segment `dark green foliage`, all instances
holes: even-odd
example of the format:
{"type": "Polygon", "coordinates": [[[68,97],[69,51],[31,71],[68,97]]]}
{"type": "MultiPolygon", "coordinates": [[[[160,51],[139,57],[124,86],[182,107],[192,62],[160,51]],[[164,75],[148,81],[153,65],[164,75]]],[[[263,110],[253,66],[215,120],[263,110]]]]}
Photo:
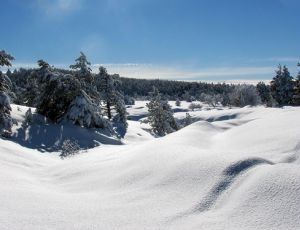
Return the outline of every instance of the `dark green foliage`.
{"type": "MultiPolygon", "coordinates": [[[[300,104],[300,72],[299,72],[297,77],[296,79],[294,93],[293,100],[293,104],[294,104],[299,106],[300,104]]],[[[298,63],[297,66],[300,67],[300,63],[298,63]]]]}
{"type": "Polygon", "coordinates": [[[135,99],[133,97],[126,95],[124,97],[124,101],[125,105],[134,105],[135,103],[135,99]]]}
{"type": "MultiPolygon", "coordinates": [[[[10,104],[10,98],[8,95],[11,90],[12,86],[10,79],[0,71],[0,134],[3,136],[9,137],[11,134],[11,130],[13,123],[12,124],[12,119],[10,113],[11,109],[10,104]]],[[[0,66],[11,66],[11,61],[15,60],[13,59],[15,58],[10,55],[3,50],[1,51],[0,52],[0,66]]]]}
{"type": "Polygon", "coordinates": [[[43,83],[43,87],[41,91],[40,100],[37,106],[37,112],[45,116],[53,121],[58,121],[66,113],[68,109],[70,104],[79,93],[80,91],[80,84],[78,80],[70,75],[65,75],[53,73],[46,73],[48,76],[43,83]]]}
{"type": "Polygon", "coordinates": [[[100,94],[101,101],[105,102],[104,103],[104,107],[103,110],[104,110],[109,120],[113,119],[113,121],[123,125],[124,128],[127,129],[127,115],[124,101],[124,97],[123,95],[119,90],[120,84],[121,84],[119,75],[116,74],[112,75],[108,74],[106,69],[105,68],[101,66],[99,69],[99,73],[95,76],[95,80],[97,88],[100,94]],[[113,117],[113,112],[115,112],[115,114],[113,117]]]}
{"type": "Polygon", "coordinates": [[[281,106],[288,105],[292,104],[293,96],[294,85],[293,78],[291,77],[287,67],[283,65],[283,69],[279,64],[277,72],[276,70],[276,75],[271,82],[270,87],[273,98],[276,100],[280,107],[281,106]]]}
{"type": "Polygon", "coordinates": [[[257,90],[263,104],[266,104],[268,106],[272,106],[272,98],[271,93],[270,86],[265,84],[264,82],[259,82],[256,86],[257,90]]]}
{"type": "Polygon", "coordinates": [[[0,66],[11,66],[11,61],[15,60],[14,59],[14,57],[7,53],[3,50],[1,50],[0,53],[0,66]]]}
{"type": "Polygon", "coordinates": [[[46,61],[42,60],[38,60],[37,62],[39,67],[40,67],[41,71],[42,70],[50,69],[50,66],[46,61]]]}
{"type": "Polygon", "coordinates": [[[80,56],[75,60],[76,63],[72,65],[70,65],[70,68],[77,71],[77,73],[76,71],[78,77],[81,78],[82,82],[86,81],[86,83],[91,84],[93,81],[93,76],[91,73],[91,64],[87,59],[86,55],[82,52],[80,52],[80,56]]]}

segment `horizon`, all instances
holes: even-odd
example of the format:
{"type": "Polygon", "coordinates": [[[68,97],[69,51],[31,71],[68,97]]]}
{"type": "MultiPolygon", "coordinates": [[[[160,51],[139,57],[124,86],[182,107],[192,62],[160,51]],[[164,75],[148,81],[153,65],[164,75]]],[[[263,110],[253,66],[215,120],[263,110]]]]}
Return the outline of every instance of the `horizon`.
{"type": "Polygon", "coordinates": [[[100,65],[106,67],[110,73],[117,73],[121,76],[134,78],[221,82],[232,81],[248,82],[266,80],[271,81],[278,64],[286,65],[294,78],[298,71],[297,64],[300,60],[298,42],[300,38],[300,32],[296,28],[300,17],[297,11],[300,6],[300,2],[296,0],[236,1],[210,1],[206,0],[198,1],[193,0],[186,2],[178,0],[173,1],[143,0],[106,0],[98,1],[76,0],[30,0],[26,3],[16,0],[2,2],[4,11],[1,15],[0,19],[6,22],[1,29],[6,33],[1,38],[2,49],[13,55],[16,59],[13,63],[13,68],[26,67],[33,67],[38,59],[43,59],[56,67],[68,68],[79,55],[80,50],[84,52],[95,68],[100,65]]]}

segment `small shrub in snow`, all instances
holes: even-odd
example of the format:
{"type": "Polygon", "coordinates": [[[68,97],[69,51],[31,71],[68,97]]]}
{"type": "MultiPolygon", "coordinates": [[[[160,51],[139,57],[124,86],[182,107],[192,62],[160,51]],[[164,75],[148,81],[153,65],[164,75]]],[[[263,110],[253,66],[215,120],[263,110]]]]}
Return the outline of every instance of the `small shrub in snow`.
{"type": "Polygon", "coordinates": [[[192,102],[189,106],[189,109],[193,111],[196,109],[201,109],[202,108],[201,104],[193,103],[192,102]]]}
{"type": "Polygon", "coordinates": [[[190,114],[188,113],[186,113],[186,116],[184,120],[184,126],[187,126],[191,124],[192,122],[192,118],[190,114]]]}
{"type": "Polygon", "coordinates": [[[124,101],[125,105],[135,105],[135,101],[134,98],[127,95],[125,96],[124,97],[124,101]]]}
{"type": "Polygon", "coordinates": [[[180,107],[181,106],[181,102],[177,97],[175,104],[176,106],[180,107]]]}
{"type": "Polygon", "coordinates": [[[62,149],[60,155],[59,155],[63,160],[63,158],[71,156],[79,153],[80,149],[80,147],[76,141],[72,141],[68,139],[64,141],[62,145],[62,149]]]}

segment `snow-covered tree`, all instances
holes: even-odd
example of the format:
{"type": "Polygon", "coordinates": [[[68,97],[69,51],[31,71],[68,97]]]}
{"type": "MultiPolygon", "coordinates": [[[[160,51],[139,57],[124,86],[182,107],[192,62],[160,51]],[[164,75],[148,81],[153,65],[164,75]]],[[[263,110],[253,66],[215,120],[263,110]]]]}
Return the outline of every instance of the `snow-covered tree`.
{"type": "Polygon", "coordinates": [[[93,77],[91,73],[91,64],[87,59],[86,55],[82,52],[80,52],[80,56],[75,60],[76,63],[72,65],[70,65],[70,68],[75,70],[78,71],[78,77],[82,78],[88,82],[88,83],[92,83],[93,81],[93,77]]]}
{"type": "Polygon", "coordinates": [[[0,53],[0,66],[11,66],[11,61],[15,60],[13,59],[15,58],[11,55],[7,53],[3,50],[1,50],[0,53]]]}
{"type": "Polygon", "coordinates": [[[121,93],[117,92],[115,97],[114,104],[115,109],[116,113],[117,114],[113,117],[113,121],[117,123],[118,127],[119,126],[121,125],[123,130],[126,131],[128,126],[127,121],[127,113],[124,101],[123,96],[121,93]]]}
{"type": "Polygon", "coordinates": [[[99,72],[96,76],[96,83],[98,91],[100,92],[101,98],[104,102],[105,106],[105,109],[108,119],[111,119],[112,117],[112,108],[115,95],[115,84],[114,80],[111,75],[108,74],[106,68],[105,68],[101,66],[99,68],[99,72]]]}
{"type": "Polygon", "coordinates": [[[171,107],[166,100],[162,100],[161,96],[157,88],[153,87],[153,92],[151,92],[151,98],[150,102],[146,104],[146,105],[148,109],[148,116],[146,120],[143,122],[148,123],[149,123],[152,128],[152,131],[159,136],[163,136],[168,133],[174,132],[174,131],[178,130],[178,126],[174,117],[173,114],[171,107]]]}
{"type": "Polygon", "coordinates": [[[81,86],[79,81],[71,75],[46,71],[43,77],[42,75],[43,80],[41,93],[39,102],[37,106],[37,112],[56,122],[57,121],[64,116],[68,109],[70,104],[74,99],[80,92],[81,86]]]}
{"type": "Polygon", "coordinates": [[[70,104],[68,110],[64,116],[64,119],[68,120],[79,126],[89,128],[110,128],[110,125],[108,121],[103,117],[99,106],[94,103],[93,102],[91,98],[82,90],[81,90],[80,94],[74,98],[74,99],[70,104]]]}
{"type": "MultiPolygon", "coordinates": [[[[0,71],[0,134],[3,136],[10,136],[11,134],[11,129],[13,124],[12,119],[10,114],[11,108],[10,103],[10,99],[8,95],[8,92],[11,86],[11,83],[9,78],[0,71]]],[[[0,52],[0,66],[11,66],[11,61],[15,60],[14,59],[10,54],[8,54],[3,50],[1,51],[0,52]]]]}
{"type": "Polygon", "coordinates": [[[99,69],[99,73],[96,75],[95,80],[97,88],[100,93],[100,97],[102,101],[103,101],[105,105],[104,109],[109,120],[113,119],[113,121],[115,121],[119,122],[123,124],[126,129],[127,127],[127,116],[126,109],[124,101],[124,97],[118,89],[119,79],[119,75],[112,75],[108,74],[106,69],[105,68],[101,66],[99,69]],[[113,118],[113,109],[116,113],[113,118]]]}
{"type": "Polygon", "coordinates": [[[276,75],[271,82],[270,86],[272,97],[276,100],[279,105],[279,106],[288,105],[292,103],[293,96],[294,86],[293,78],[291,77],[287,67],[283,65],[283,69],[279,64],[277,72],[276,70],[276,75]]]}
{"type": "Polygon", "coordinates": [[[80,52],[80,56],[75,60],[76,62],[75,64],[71,65],[70,64],[70,68],[75,70],[79,70],[79,72],[83,75],[81,76],[85,76],[85,75],[90,73],[91,71],[91,67],[90,69],[91,64],[87,59],[86,55],[82,52],[80,52]]]}
{"type": "Polygon", "coordinates": [[[235,106],[242,107],[248,105],[254,106],[260,103],[260,98],[257,91],[255,86],[251,85],[242,84],[242,85],[236,85],[233,91],[230,95],[230,104],[235,106]]]}
{"type": "Polygon", "coordinates": [[[270,87],[263,82],[259,82],[256,86],[258,93],[261,99],[262,103],[266,104],[268,106],[272,106],[272,98],[271,94],[270,87]]]}
{"type": "Polygon", "coordinates": [[[49,64],[45,61],[41,59],[37,61],[38,65],[40,68],[40,70],[44,70],[49,69],[51,68],[49,64]]]}

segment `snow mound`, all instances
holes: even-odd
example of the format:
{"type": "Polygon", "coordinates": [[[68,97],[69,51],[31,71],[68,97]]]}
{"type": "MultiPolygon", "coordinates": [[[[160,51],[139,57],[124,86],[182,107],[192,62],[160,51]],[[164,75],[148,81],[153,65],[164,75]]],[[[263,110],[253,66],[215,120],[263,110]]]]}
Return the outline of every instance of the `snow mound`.
{"type": "Polygon", "coordinates": [[[300,140],[300,108],[287,107],[282,109],[272,109],[260,107],[231,109],[190,112],[198,121],[176,132],[161,138],[154,138],[135,120],[129,122],[128,133],[123,141],[128,145],[103,145],[68,159],[60,160],[56,155],[40,154],[37,150],[29,149],[7,140],[0,139],[0,204],[0,229],[137,229],[300,229],[300,172],[299,168],[300,140]]]}

